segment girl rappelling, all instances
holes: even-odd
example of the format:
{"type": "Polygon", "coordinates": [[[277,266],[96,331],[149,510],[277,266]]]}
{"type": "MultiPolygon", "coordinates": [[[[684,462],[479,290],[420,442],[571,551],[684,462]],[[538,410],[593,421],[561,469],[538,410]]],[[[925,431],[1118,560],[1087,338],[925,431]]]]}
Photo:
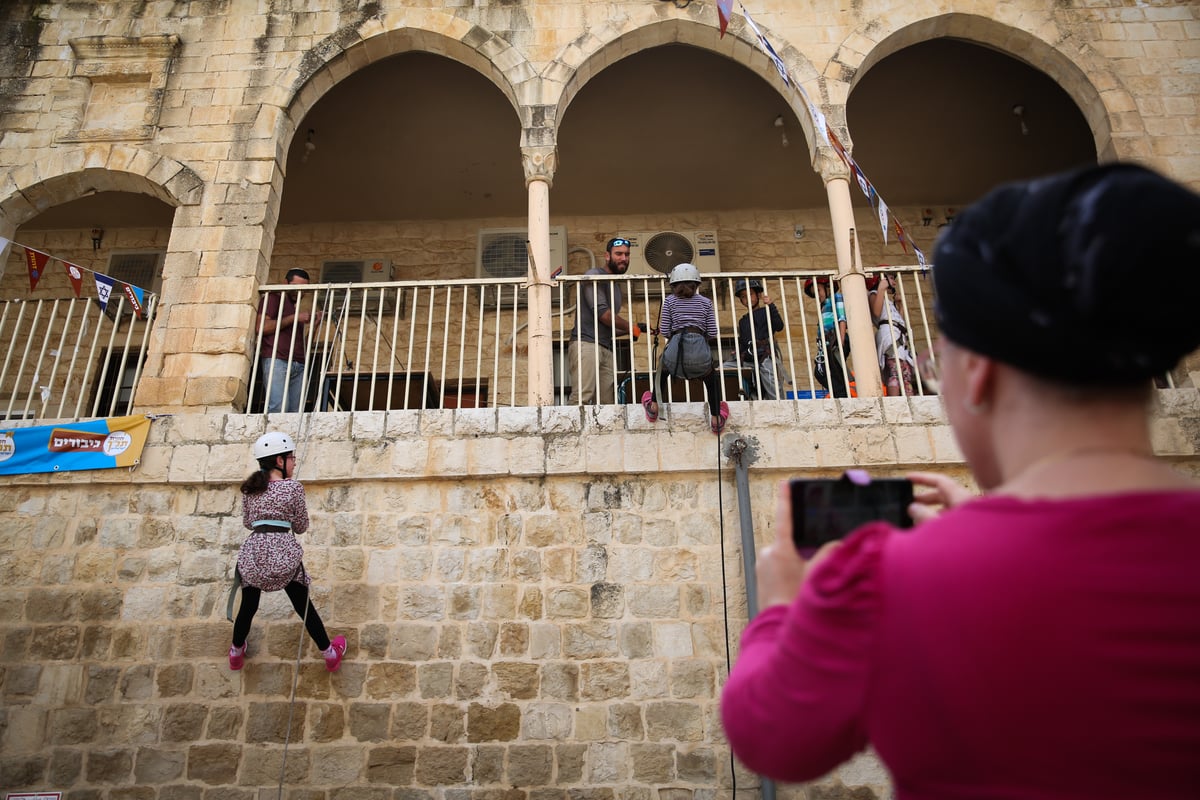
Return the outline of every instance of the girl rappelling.
{"type": "Polygon", "coordinates": [[[240,548],[237,560],[237,578],[242,590],[242,601],[234,625],[229,661],[231,670],[241,670],[245,660],[247,638],[263,592],[284,590],[310,636],[323,653],[327,670],[337,671],[346,649],[346,638],[339,635],[330,640],[322,621],[309,596],[310,579],[302,563],[303,549],[295,537],[306,532],[310,523],[302,483],[291,478],[295,470],[295,445],[291,437],[279,432],[267,432],[254,443],[253,453],[260,467],[241,484],[244,525],[251,533],[240,548]]]}

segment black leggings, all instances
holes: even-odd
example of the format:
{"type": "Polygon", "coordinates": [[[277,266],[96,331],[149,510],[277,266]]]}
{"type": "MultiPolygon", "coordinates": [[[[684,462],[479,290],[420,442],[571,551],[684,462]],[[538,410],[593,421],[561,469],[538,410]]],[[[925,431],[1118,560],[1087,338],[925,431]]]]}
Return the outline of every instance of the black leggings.
{"type": "MultiPolygon", "coordinates": [[[[320,616],[309,598],[308,587],[299,581],[291,581],[284,589],[298,616],[305,620],[305,628],[320,650],[325,651],[330,645],[330,641],[320,616]],[[307,604],[307,614],[304,613],[307,604]]],[[[232,643],[237,647],[244,646],[250,630],[252,621],[258,609],[262,590],[256,587],[242,585],[242,601],[234,625],[232,643]]]]}
{"type": "MultiPolygon", "coordinates": [[[[718,417],[720,412],[719,404],[721,400],[717,369],[706,375],[703,379],[706,390],[709,412],[712,417],[718,417]]],[[[656,394],[652,389],[652,399],[657,403],[661,399],[665,400],[668,396],[668,382],[672,376],[660,363],[660,370],[658,374],[658,390],[656,394]]],[[[684,401],[684,397],[674,398],[678,402],[684,401]]]]}

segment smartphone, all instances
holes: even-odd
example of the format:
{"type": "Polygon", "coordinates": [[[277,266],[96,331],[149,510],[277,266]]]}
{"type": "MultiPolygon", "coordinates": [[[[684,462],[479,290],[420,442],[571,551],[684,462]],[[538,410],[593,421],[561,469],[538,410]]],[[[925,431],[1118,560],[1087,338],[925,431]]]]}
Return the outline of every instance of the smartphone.
{"type": "Polygon", "coordinates": [[[902,478],[871,479],[860,470],[853,470],[836,479],[794,479],[789,482],[792,507],[793,537],[800,554],[808,557],[827,542],[840,539],[865,523],[882,520],[900,528],[912,528],[913,522],[907,510],[913,499],[912,482],[902,478]]]}

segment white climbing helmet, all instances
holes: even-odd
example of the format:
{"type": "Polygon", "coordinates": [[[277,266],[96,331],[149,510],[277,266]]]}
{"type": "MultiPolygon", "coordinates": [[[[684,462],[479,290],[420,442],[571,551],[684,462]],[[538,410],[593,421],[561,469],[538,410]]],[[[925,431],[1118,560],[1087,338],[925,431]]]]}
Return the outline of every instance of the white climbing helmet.
{"type": "Polygon", "coordinates": [[[253,447],[253,453],[256,460],[273,456],[294,452],[295,446],[292,438],[282,432],[268,432],[257,439],[253,447]]]}
{"type": "Polygon", "coordinates": [[[669,277],[669,283],[673,285],[680,282],[688,282],[701,283],[702,279],[701,274],[698,268],[692,264],[688,263],[682,263],[675,266],[671,271],[669,277]]]}

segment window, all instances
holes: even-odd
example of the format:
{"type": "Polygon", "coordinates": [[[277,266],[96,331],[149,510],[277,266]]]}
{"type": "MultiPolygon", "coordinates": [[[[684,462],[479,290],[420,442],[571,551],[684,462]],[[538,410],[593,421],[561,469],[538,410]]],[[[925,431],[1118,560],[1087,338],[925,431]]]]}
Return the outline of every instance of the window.
{"type": "Polygon", "coordinates": [[[127,416],[132,411],[136,377],[143,361],[143,353],[138,349],[116,349],[102,355],[97,365],[97,402],[95,406],[97,416],[127,416]]]}

